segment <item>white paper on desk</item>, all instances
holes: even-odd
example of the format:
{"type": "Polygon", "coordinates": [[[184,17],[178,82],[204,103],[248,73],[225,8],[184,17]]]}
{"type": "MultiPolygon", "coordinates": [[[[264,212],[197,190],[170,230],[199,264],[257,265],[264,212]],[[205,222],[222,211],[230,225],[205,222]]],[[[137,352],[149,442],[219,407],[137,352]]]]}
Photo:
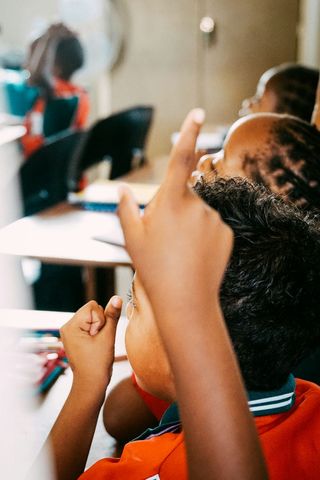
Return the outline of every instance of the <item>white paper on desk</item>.
{"type": "Polygon", "coordinates": [[[100,213],[96,213],[97,217],[97,221],[92,229],[92,233],[91,238],[93,239],[110,245],[125,248],[125,241],[123,232],[121,226],[120,221],[117,215],[111,213],[107,214],[108,216],[108,223],[101,221],[99,217],[100,213]]]}
{"type": "Polygon", "coordinates": [[[106,233],[107,234],[102,234],[93,236],[92,239],[101,242],[114,246],[118,247],[125,248],[125,241],[123,236],[123,234],[121,239],[116,235],[114,235],[106,233]]]}
{"type": "MultiPolygon", "coordinates": [[[[221,148],[221,147],[225,133],[225,128],[224,130],[213,132],[204,132],[200,133],[197,139],[196,148],[198,150],[203,150],[221,148]]],[[[174,132],[171,136],[171,141],[172,145],[176,144],[179,138],[180,134],[179,132],[174,132]]]]}
{"type": "MultiPolygon", "coordinates": [[[[98,181],[88,185],[82,192],[69,194],[68,200],[72,203],[84,203],[117,204],[119,203],[119,198],[118,191],[119,185],[123,184],[123,182],[113,181],[98,181]]],[[[144,206],[149,203],[159,189],[159,185],[155,184],[129,183],[126,183],[130,188],[138,204],[144,206]]]]}

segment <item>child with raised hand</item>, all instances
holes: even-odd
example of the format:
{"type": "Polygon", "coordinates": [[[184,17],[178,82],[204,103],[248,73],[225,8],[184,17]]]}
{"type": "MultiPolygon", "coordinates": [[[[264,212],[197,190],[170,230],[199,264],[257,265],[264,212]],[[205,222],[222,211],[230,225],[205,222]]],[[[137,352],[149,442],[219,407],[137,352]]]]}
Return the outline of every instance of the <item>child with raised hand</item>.
{"type": "MultiPolygon", "coordinates": [[[[240,373],[224,323],[219,302],[219,289],[232,246],[232,232],[215,211],[207,206],[188,186],[188,179],[195,165],[194,150],[198,132],[203,120],[203,111],[195,110],[189,114],[182,128],[180,140],[173,150],[165,182],[142,218],[129,190],[122,191],[119,211],[128,249],[137,270],[133,288],[134,304],[128,307],[129,325],[126,337],[128,357],[144,388],[157,395],[160,391],[173,401],[178,401],[182,425],[165,418],[156,431],[146,432],[144,438],[127,444],[120,459],[106,459],[99,462],[80,477],[84,479],[114,478],[147,479],[257,479],[268,478],[252,419],[249,412],[240,373]]],[[[115,331],[121,308],[120,297],[112,297],[105,310],[93,302],[88,303],[63,327],[61,333],[74,375],[72,389],[49,437],[56,462],[57,480],[76,479],[83,471],[97,419],[111,375],[115,331]]]]}
{"type": "Polygon", "coordinates": [[[50,26],[43,35],[38,38],[30,45],[26,68],[29,72],[28,82],[30,86],[37,87],[39,92],[25,118],[26,135],[21,140],[26,159],[44,144],[49,135],[45,129],[44,118],[47,114],[49,123],[56,133],[69,128],[80,129],[85,127],[88,119],[89,107],[89,100],[87,92],[81,87],[73,82],[72,78],[75,72],[84,65],[84,51],[77,34],[61,23],[57,23],[50,26]],[[72,117],[67,125],[63,115],[69,115],[65,108],[65,104],[51,107],[58,98],[68,100],[75,106],[72,117]]]}
{"type": "MultiPolygon", "coordinates": [[[[224,222],[230,226],[234,233],[234,249],[220,289],[220,302],[227,327],[237,355],[247,390],[248,400],[260,437],[270,476],[274,480],[313,480],[320,477],[320,446],[318,439],[320,428],[320,389],[317,385],[294,377],[293,373],[297,365],[320,345],[320,307],[318,299],[320,295],[320,234],[317,216],[306,213],[292,204],[290,195],[285,199],[272,193],[261,184],[248,182],[245,178],[224,178],[218,175],[215,181],[205,176],[195,187],[196,192],[211,207],[217,210],[224,222]]],[[[110,393],[105,403],[104,418],[107,431],[120,441],[131,439],[149,425],[153,425],[156,421],[152,413],[159,404],[158,399],[170,401],[160,390],[156,396],[150,396],[150,392],[139,377],[139,372],[136,368],[136,386],[130,379],[126,379],[110,393]],[[134,407],[135,415],[130,415],[134,407]],[[118,403],[121,394],[124,398],[118,403]],[[151,400],[153,409],[149,410],[151,400]]],[[[253,116],[231,133],[222,165],[230,168],[253,155],[260,148],[261,158],[275,155],[273,139],[268,136],[273,133],[279,136],[278,116],[253,116]],[[243,150],[242,142],[247,135],[247,142],[243,150]]],[[[304,207],[313,199],[314,187],[301,178],[290,186],[300,204],[305,200],[304,207]]],[[[187,293],[193,301],[199,277],[194,277],[187,293]]],[[[282,132],[285,143],[292,141],[292,131],[285,132],[284,126],[282,132]]],[[[316,137],[319,133],[312,127],[302,122],[304,127],[316,137]]],[[[139,315],[139,302],[135,302],[133,317],[139,315]]],[[[278,147],[284,159],[287,152],[278,147]]],[[[299,175],[292,169],[292,178],[299,175]]],[[[215,246],[212,242],[212,255],[215,251],[215,246]]],[[[190,384],[196,379],[190,375],[190,384]]],[[[209,240],[204,232],[203,241],[209,240]]],[[[191,257],[199,254],[195,249],[191,257]]],[[[288,149],[293,163],[293,153],[288,149]]],[[[297,170],[304,166],[298,163],[297,170]]],[[[316,165],[316,155],[312,159],[316,165]]],[[[150,337],[151,346],[154,340],[150,337]]]]}

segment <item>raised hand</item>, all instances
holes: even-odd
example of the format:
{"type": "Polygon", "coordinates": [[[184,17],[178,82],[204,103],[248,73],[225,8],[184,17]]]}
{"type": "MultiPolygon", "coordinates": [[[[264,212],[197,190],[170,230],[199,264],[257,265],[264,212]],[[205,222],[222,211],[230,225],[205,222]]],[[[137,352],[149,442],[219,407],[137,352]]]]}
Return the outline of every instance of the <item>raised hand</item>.
{"type": "Polygon", "coordinates": [[[190,176],[196,165],[195,146],[200,127],[204,119],[204,112],[198,109],[190,112],[182,127],[178,143],[173,148],[166,177],[158,193],[142,216],[130,191],[126,187],[121,190],[119,213],[127,247],[151,304],[172,371],[185,438],[189,480],[213,478],[255,480],[267,478],[263,459],[233,350],[224,323],[219,301],[219,289],[233,244],[233,233],[223,222],[217,212],[207,206],[189,187],[190,176]]]}
{"type": "Polygon", "coordinates": [[[46,32],[45,36],[46,35],[51,39],[57,39],[59,40],[63,38],[74,36],[77,34],[73,31],[66,25],[62,23],[56,23],[51,25],[50,26],[46,32]]]}
{"type": "Polygon", "coordinates": [[[191,189],[188,182],[191,174],[196,165],[195,147],[197,136],[204,118],[203,110],[194,109],[187,117],[182,127],[179,139],[172,151],[166,178],[158,193],[142,216],[130,191],[125,186],[120,193],[121,198],[119,210],[120,219],[124,232],[127,248],[154,308],[166,308],[159,298],[166,298],[166,306],[171,301],[185,301],[192,309],[192,302],[203,299],[204,294],[210,297],[218,295],[221,280],[231,252],[233,235],[231,229],[223,223],[218,213],[206,205],[191,189]],[[197,293],[194,299],[190,298],[190,293],[196,289],[197,293]]]}

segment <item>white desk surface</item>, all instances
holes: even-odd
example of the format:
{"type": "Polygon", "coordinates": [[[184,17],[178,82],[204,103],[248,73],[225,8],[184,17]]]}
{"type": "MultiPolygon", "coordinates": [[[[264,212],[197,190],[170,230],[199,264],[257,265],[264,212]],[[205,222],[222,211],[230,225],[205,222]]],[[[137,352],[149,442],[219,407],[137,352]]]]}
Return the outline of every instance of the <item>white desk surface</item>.
{"type": "MultiPolygon", "coordinates": [[[[66,399],[72,383],[72,371],[68,367],[65,372],[61,375],[47,393],[36,398],[32,410],[30,405],[25,413],[24,424],[20,425],[19,438],[21,442],[29,442],[30,456],[24,460],[26,465],[31,466],[43,444],[66,399]]],[[[0,327],[4,327],[11,326],[15,328],[22,328],[26,327],[37,328],[58,328],[73,316],[71,312],[54,312],[27,310],[14,310],[0,309],[0,327]]],[[[102,457],[112,456],[115,443],[113,439],[108,435],[104,428],[100,413],[96,430],[87,463],[87,468],[102,457]]],[[[111,381],[107,391],[114,387],[119,381],[131,375],[131,368],[128,361],[115,361],[113,368],[113,373],[111,381]]],[[[124,335],[127,322],[126,317],[121,317],[118,326],[115,349],[116,356],[121,356],[124,352],[124,335]]]]}
{"type": "Polygon", "coordinates": [[[107,237],[110,241],[123,244],[123,236],[119,220],[115,214],[80,210],[66,204],[60,204],[53,208],[32,216],[23,218],[7,226],[0,231],[0,253],[20,256],[38,259],[47,263],[102,267],[131,266],[131,260],[124,248],[95,240],[94,237],[107,237]]]}
{"type": "Polygon", "coordinates": [[[5,126],[0,124],[0,146],[7,143],[17,140],[22,137],[25,133],[26,131],[25,127],[20,125],[14,126],[5,126]]]}

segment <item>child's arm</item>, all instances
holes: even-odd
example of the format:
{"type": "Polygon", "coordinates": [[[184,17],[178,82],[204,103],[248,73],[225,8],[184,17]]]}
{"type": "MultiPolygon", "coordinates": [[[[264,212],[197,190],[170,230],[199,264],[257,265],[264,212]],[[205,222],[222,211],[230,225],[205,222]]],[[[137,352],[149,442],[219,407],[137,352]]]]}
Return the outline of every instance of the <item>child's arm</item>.
{"type": "Polygon", "coordinates": [[[126,443],[137,437],[148,428],[153,428],[157,426],[160,421],[154,415],[149,408],[142,397],[138,392],[137,387],[133,383],[132,377],[128,377],[119,382],[109,393],[106,399],[103,409],[103,421],[107,432],[116,439],[120,447],[126,443]]]}
{"type": "Polygon", "coordinates": [[[311,121],[311,124],[315,126],[317,130],[320,130],[320,77],[319,79],[318,86],[317,88],[316,99],[314,108],[311,121]]]}
{"type": "Polygon", "coordinates": [[[30,73],[29,82],[30,85],[37,86],[43,89],[45,95],[49,96],[53,94],[54,82],[53,71],[57,46],[61,38],[64,38],[73,34],[64,24],[53,24],[38,41],[32,53],[27,67],[30,73]]]}
{"type": "Polygon", "coordinates": [[[128,250],[151,303],[173,372],[186,441],[189,479],[220,479],[255,480],[268,478],[253,420],[248,409],[247,401],[237,362],[225,327],[219,303],[219,289],[232,247],[232,231],[222,221],[217,212],[207,206],[192,192],[187,183],[196,161],[194,154],[196,139],[203,120],[203,112],[197,110],[190,113],[182,128],[180,138],[173,150],[165,182],[142,218],[130,192],[125,188],[121,191],[120,215],[128,250]]]}
{"type": "Polygon", "coordinates": [[[57,480],[73,480],[79,477],[84,470],[99,412],[103,403],[107,386],[111,377],[114,354],[114,342],[117,323],[121,312],[122,300],[118,297],[112,297],[104,311],[96,302],[90,302],[80,309],[68,323],[62,327],[61,332],[63,342],[73,373],[73,383],[70,393],[62,410],[50,433],[48,440],[49,446],[52,450],[56,470],[57,480]]]}

